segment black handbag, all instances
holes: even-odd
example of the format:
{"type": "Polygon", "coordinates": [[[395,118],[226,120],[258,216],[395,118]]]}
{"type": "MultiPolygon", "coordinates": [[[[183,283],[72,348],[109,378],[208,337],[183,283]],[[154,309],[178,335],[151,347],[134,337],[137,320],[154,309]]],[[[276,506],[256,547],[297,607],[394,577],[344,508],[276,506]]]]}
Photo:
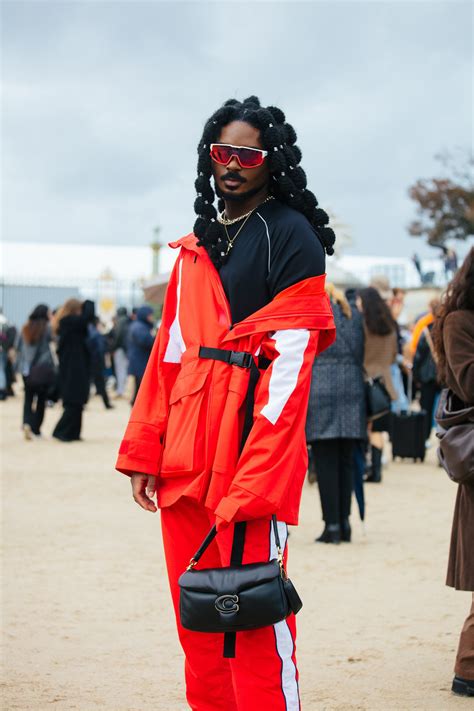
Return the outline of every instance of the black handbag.
{"type": "Polygon", "coordinates": [[[25,379],[29,387],[35,390],[42,390],[47,391],[55,386],[58,376],[58,369],[51,351],[50,345],[44,337],[38,345],[33,359],[30,368],[29,372],[25,379]]]}
{"type": "Polygon", "coordinates": [[[267,562],[239,565],[231,565],[227,567],[195,570],[195,567],[204,552],[216,536],[217,531],[215,525],[211,530],[190,562],[186,570],[179,578],[180,594],[180,617],[182,626],[187,629],[198,632],[230,633],[272,625],[286,618],[292,611],[295,615],[302,608],[302,602],[296,590],[286,574],[278,531],[276,516],[272,518],[278,557],[267,562]]]}
{"type": "Polygon", "coordinates": [[[367,417],[368,421],[373,421],[389,413],[391,409],[391,398],[384,384],[383,378],[380,376],[373,378],[368,378],[365,382],[366,403],[367,417]]]}

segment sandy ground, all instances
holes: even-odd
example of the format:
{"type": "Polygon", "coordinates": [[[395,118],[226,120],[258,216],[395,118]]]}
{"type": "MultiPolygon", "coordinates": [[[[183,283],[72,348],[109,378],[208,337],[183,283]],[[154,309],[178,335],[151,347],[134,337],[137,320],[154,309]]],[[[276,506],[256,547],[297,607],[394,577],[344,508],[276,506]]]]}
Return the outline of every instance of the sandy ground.
{"type": "MultiPolygon", "coordinates": [[[[107,413],[95,397],[86,410],[83,443],[63,444],[49,438],[59,414],[58,407],[47,412],[43,441],[25,442],[20,433],[20,399],[0,404],[2,423],[3,525],[3,655],[5,676],[2,689],[4,709],[43,710],[172,711],[185,709],[182,678],[183,659],[176,639],[161,545],[159,516],[145,513],[131,501],[129,480],[113,471],[115,453],[130,409],[124,401],[107,413]]],[[[365,537],[354,513],[354,542],[350,545],[333,546],[315,545],[313,539],[321,530],[318,490],[307,485],[303,497],[301,525],[292,531],[290,543],[290,571],[305,604],[299,619],[298,651],[303,710],[470,709],[472,701],[451,696],[450,685],[458,634],[470,604],[470,593],[457,593],[443,586],[455,487],[435,465],[433,448],[425,464],[395,463],[386,467],[383,484],[367,486],[367,521],[365,537]]]]}

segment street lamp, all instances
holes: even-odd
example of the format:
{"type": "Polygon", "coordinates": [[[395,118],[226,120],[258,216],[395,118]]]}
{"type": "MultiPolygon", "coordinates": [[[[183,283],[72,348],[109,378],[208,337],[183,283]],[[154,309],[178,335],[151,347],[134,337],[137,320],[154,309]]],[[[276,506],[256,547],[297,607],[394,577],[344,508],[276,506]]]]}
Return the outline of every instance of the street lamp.
{"type": "Polygon", "coordinates": [[[157,276],[159,273],[159,255],[162,245],[159,241],[159,235],[161,230],[162,229],[158,226],[153,229],[154,239],[150,246],[152,250],[152,276],[157,276]]]}

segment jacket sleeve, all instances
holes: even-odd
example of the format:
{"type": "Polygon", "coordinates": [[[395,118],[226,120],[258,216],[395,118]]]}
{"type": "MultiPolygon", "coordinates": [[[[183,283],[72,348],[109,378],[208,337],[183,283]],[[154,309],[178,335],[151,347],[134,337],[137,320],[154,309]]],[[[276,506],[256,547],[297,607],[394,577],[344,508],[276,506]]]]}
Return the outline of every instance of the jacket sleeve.
{"type": "Polygon", "coordinates": [[[124,438],[120,446],[116,469],[124,474],[143,473],[156,476],[160,469],[164,435],[167,423],[169,395],[180,369],[181,356],[185,349],[180,327],[178,310],[179,298],[178,294],[181,258],[179,257],[172,272],[166,294],[161,325],[153,346],[139,391],[133,407],[124,438]]]}
{"type": "Polygon", "coordinates": [[[293,477],[296,467],[301,461],[298,447],[305,443],[305,425],[313,362],[316,354],[319,332],[302,329],[277,331],[261,346],[264,351],[274,350],[276,356],[267,371],[262,375],[256,390],[254,413],[254,423],[238,462],[237,469],[227,495],[219,503],[216,510],[218,528],[231,522],[265,517],[275,513],[280,508],[293,477]]]}

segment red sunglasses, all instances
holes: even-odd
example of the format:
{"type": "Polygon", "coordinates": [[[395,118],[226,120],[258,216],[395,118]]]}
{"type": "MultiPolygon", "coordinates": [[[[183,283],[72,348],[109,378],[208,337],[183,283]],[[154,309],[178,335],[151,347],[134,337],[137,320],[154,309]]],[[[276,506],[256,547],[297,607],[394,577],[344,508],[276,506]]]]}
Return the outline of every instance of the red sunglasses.
{"type": "Polygon", "coordinates": [[[268,152],[260,149],[238,146],[227,144],[210,144],[210,152],[211,158],[217,163],[227,166],[233,157],[235,156],[241,168],[245,169],[258,167],[262,165],[268,152]]]}

